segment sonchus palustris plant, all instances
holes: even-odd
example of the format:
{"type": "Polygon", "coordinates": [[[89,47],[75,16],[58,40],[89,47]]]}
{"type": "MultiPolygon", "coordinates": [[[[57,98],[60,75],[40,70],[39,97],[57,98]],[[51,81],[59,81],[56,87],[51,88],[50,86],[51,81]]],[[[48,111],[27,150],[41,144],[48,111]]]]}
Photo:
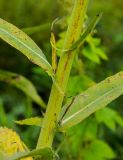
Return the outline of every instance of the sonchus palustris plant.
{"type": "Polygon", "coordinates": [[[62,48],[57,48],[53,31],[51,34],[52,58],[52,65],[50,65],[41,49],[36,45],[34,41],[18,28],[2,19],[0,19],[0,37],[5,41],[25,55],[29,60],[43,69],[51,77],[53,82],[51,91],[49,99],[47,106],[42,99],[38,94],[35,88],[31,82],[22,76],[15,73],[7,72],[9,71],[0,70],[0,80],[11,84],[20,89],[39,105],[46,110],[43,118],[34,117],[20,121],[17,121],[17,123],[22,124],[33,125],[37,125],[41,127],[41,129],[36,148],[30,152],[27,148],[16,133],[9,129],[0,127],[0,158],[1,160],[34,159],[56,159],[58,156],[52,147],[54,141],[54,137],[57,132],[65,132],[71,127],[81,122],[91,114],[104,107],[118,97],[123,93],[123,73],[122,71],[111,77],[109,77],[103,81],[97,84],[76,96],[69,99],[66,104],[63,105],[64,98],[66,97],[66,89],[72,66],[73,65],[74,57],[78,54],[78,50],[83,43],[86,39],[92,32],[99,20],[102,14],[100,13],[95,16],[87,27],[83,29],[87,8],[88,4],[88,0],[75,0],[74,3],[67,30],[64,38],[64,42],[62,48]],[[60,52],[60,58],[58,62],[56,60],[57,51],[60,52]]]}

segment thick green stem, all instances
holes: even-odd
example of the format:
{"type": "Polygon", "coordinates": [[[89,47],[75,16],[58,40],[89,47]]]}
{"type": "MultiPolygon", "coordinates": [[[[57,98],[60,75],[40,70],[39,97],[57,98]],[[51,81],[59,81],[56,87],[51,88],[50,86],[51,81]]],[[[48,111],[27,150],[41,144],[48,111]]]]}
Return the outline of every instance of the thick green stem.
{"type": "MultiPolygon", "coordinates": [[[[44,119],[41,131],[38,142],[37,147],[37,148],[44,147],[51,147],[52,145],[53,140],[57,123],[57,119],[59,115],[62,105],[64,97],[64,95],[60,92],[59,91],[55,84],[53,84],[49,100],[46,113],[44,119]]],[[[82,28],[84,21],[84,19],[86,12],[88,1],[89,0],[75,0],[75,2],[71,17],[70,21],[66,35],[64,44],[63,49],[63,50],[67,49],[71,49],[70,48],[75,41],[79,38],[82,28]]],[[[68,51],[70,52],[65,53],[67,52],[62,53],[62,55],[59,62],[57,71],[56,76],[56,80],[58,84],[64,93],[65,93],[66,88],[72,65],[75,54],[75,51],[68,51]]]]}

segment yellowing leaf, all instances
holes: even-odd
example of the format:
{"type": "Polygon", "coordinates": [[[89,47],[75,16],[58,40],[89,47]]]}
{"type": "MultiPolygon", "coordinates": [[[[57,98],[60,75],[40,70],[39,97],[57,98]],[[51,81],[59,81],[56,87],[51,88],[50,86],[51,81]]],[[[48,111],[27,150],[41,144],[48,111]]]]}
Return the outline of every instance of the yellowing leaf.
{"type": "Polygon", "coordinates": [[[41,126],[41,124],[43,120],[43,118],[35,117],[30,117],[32,118],[28,118],[23,120],[15,121],[17,124],[22,125],[30,125],[41,126]]]}

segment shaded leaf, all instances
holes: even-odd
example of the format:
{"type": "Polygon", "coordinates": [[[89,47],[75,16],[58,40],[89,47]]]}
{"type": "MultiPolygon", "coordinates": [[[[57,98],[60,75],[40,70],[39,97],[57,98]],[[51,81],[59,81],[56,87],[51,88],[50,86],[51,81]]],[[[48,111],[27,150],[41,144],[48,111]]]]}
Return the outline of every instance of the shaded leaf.
{"type": "Polygon", "coordinates": [[[41,126],[41,124],[43,120],[43,118],[35,117],[30,117],[32,118],[28,118],[23,120],[15,121],[17,124],[22,125],[30,125],[41,126]]]}
{"type": "Polygon", "coordinates": [[[3,101],[1,97],[0,100],[0,124],[4,126],[7,125],[7,119],[6,114],[4,108],[3,101]]]}
{"type": "Polygon", "coordinates": [[[93,141],[89,147],[89,148],[83,150],[84,156],[84,160],[95,160],[95,158],[98,160],[111,159],[115,157],[115,154],[108,144],[104,142],[99,140],[94,140],[96,141],[93,141]]]}
{"type": "Polygon", "coordinates": [[[98,84],[95,85],[84,92],[80,94],[73,99],[68,102],[62,109],[61,114],[59,120],[61,125],[60,126],[62,130],[64,130],[80,122],[86,118],[91,114],[102,108],[111,102],[118,97],[123,93],[123,72],[120,72],[115,75],[107,78],[103,81],[98,84]]]}
{"type": "Polygon", "coordinates": [[[10,84],[20,89],[21,90],[30,97],[33,99],[31,100],[33,100],[42,107],[45,108],[46,108],[46,106],[42,99],[41,99],[32,83],[27,79],[24,77],[15,73],[9,72],[4,70],[0,70],[0,81],[2,81],[10,84]]]}
{"type": "Polygon", "coordinates": [[[68,97],[71,96],[72,96],[76,95],[80,93],[84,90],[93,85],[94,85],[94,82],[88,77],[84,75],[73,75],[75,76],[70,76],[68,83],[67,89],[67,93],[68,97]]]}
{"type": "Polygon", "coordinates": [[[22,31],[15,26],[0,18],[0,38],[7,42],[8,43],[12,46],[19,50],[21,52],[26,56],[27,56],[29,60],[43,68],[49,75],[53,76],[52,68],[50,64],[48,62],[45,56],[41,50],[29,36],[28,36],[22,31]]]}
{"type": "Polygon", "coordinates": [[[65,149],[69,151],[69,155],[70,154],[72,153],[73,159],[78,159],[78,155],[83,154],[82,150],[85,148],[87,148],[85,147],[91,143],[88,142],[91,142],[96,139],[97,133],[98,125],[95,119],[94,118],[92,119],[93,118],[88,118],[88,119],[84,121],[84,122],[70,128],[67,132],[67,133],[64,145],[62,149],[62,150],[66,150],[65,149]]]}
{"type": "Polygon", "coordinates": [[[97,120],[98,120],[99,123],[102,122],[109,128],[113,130],[117,129],[116,128],[116,124],[119,124],[122,128],[123,126],[123,118],[118,114],[119,113],[114,110],[110,108],[105,108],[103,109],[102,109],[97,112],[96,113],[95,115],[97,120]]]}
{"type": "Polygon", "coordinates": [[[108,60],[108,58],[104,51],[104,50],[100,44],[100,40],[101,39],[97,38],[91,36],[88,36],[86,39],[86,41],[88,45],[87,44],[83,50],[82,49],[82,54],[87,58],[92,61],[99,64],[100,63],[100,59],[107,60],[108,60]]]}
{"type": "Polygon", "coordinates": [[[100,59],[98,55],[94,52],[93,51],[91,47],[92,46],[87,45],[89,46],[86,46],[83,50],[83,55],[90,60],[98,64],[100,64],[100,59]]]}
{"type": "Polygon", "coordinates": [[[102,58],[104,60],[108,60],[108,58],[106,54],[105,54],[101,48],[96,48],[95,50],[96,54],[100,56],[100,58],[102,58]]]}

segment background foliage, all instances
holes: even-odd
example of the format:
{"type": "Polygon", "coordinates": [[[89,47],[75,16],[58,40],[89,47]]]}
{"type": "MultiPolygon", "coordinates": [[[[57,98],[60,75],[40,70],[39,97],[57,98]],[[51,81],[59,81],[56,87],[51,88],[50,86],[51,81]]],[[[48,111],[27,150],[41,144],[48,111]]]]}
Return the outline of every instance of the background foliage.
{"type": "MultiPolygon", "coordinates": [[[[123,4],[123,0],[107,0],[109,1],[101,0],[90,0],[88,12],[85,25],[99,11],[103,11],[103,16],[97,27],[97,29],[93,35],[88,37],[84,45],[79,51],[79,56],[76,57],[70,79],[69,80],[67,91],[67,97],[74,96],[84,90],[96,83],[113,74],[122,70],[123,70],[123,49],[122,45],[123,41],[123,16],[122,12],[123,4]]],[[[63,160],[70,159],[98,160],[113,159],[120,160],[118,159],[123,159],[123,118],[122,120],[123,112],[122,107],[123,101],[123,97],[121,96],[106,108],[99,111],[80,124],[72,128],[65,135],[57,134],[54,146],[59,152],[63,160]]],[[[56,17],[60,18],[54,26],[54,30],[57,41],[57,47],[61,48],[68,21],[69,21],[69,12],[70,14],[72,4],[70,0],[12,0],[8,1],[0,0],[0,17],[14,24],[25,31],[45,52],[46,57],[51,61],[51,47],[50,42],[51,24],[56,17]]],[[[43,114],[44,110],[40,110],[40,106],[35,103],[27,96],[23,92],[9,84],[0,81],[0,125],[12,128],[18,132],[26,144],[31,148],[35,147],[40,128],[36,127],[18,126],[14,121],[43,114]]],[[[38,92],[47,104],[52,82],[50,78],[39,68],[32,64],[22,55],[17,53],[19,52],[1,40],[0,41],[0,69],[2,69],[18,73],[28,78],[35,86],[38,92]]],[[[60,56],[58,52],[58,57],[60,56]]]]}

